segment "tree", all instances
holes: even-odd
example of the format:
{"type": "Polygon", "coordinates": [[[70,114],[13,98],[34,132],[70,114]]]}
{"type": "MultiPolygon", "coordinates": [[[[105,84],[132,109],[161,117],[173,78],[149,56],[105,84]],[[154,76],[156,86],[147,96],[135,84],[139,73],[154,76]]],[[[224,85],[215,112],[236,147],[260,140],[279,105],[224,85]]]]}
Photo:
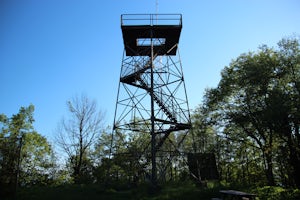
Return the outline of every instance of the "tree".
{"type": "Polygon", "coordinates": [[[88,173],[84,170],[88,169],[86,165],[91,162],[89,162],[90,151],[98,137],[99,137],[103,128],[103,124],[104,116],[103,112],[97,110],[97,106],[95,101],[90,100],[87,96],[81,95],[80,97],[76,96],[69,101],[67,103],[69,114],[69,118],[61,120],[57,133],[57,141],[59,145],[67,155],[69,160],[72,172],[72,176],[74,179],[75,183],[80,183],[88,173]]]}
{"type": "Polygon", "coordinates": [[[27,133],[23,136],[20,163],[20,183],[27,186],[32,185],[45,185],[50,184],[53,180],[53,176],[55,164],[55,160],[52,148],[45,137],[42,136],[35,131],[27,133]]]}
{"type": "Polygon", "coordinates": [[[149,157],[150,139],[149,135],[144,132],[145,127],[139,125],[139,132],[132,132],[125,134],[125,132],[119,130],[113,135],[107,132],[103,132],[96,145],[95,158],[98,162],[96,175],[98,183],[103,182],[106,184],[110,184],[114,182],[118,184],[123,183],[131,184],[135,184],[144,179],[146,171],[146,166],[150,165],[149,157]]]}
{"type": "Polygon", "coordinates": [[[195,154],[196,152],[201,153],[209,153],[214,152],[216,143],[215,144],[216,138],[216,132],[209,119],[209,115],[206,108],[203,106],[198,106],[200,107],[196,108],[192,116],[192,120],[193,128],[191,131],[190,135],[192,135],[192,143],[195,154]]]}
{"type": "Polygon", "coordinates": [[[211,89],[206,93],[206,105],[209,107],[215,122],[222,126],[222,130],[234,130],[227,133],[227,136],[241,142],[247,143],[261,151],[264,169],[269,185],[276,185],[275,174],[279,174],[275,165],[279,165],[275,161],[281,156],[287,156],[289,163],[285,176],[289,176],[298,187],[300,187],[300,152],[299,148],[300,142],[299,126],[300,92],[300,57],[299,40],[295,38],[282,39],[278,44],[278,50],[270,48],[264,45],[259,48],[259,51],[246,53],[241,55],[222,71],[222,78],[217,88],[211,89]],[[235,129],[229,129],[229,127],[235,127],[235,129]]]}
{"type": "Polygon", "coordinates": [[[26,186],[48,182],[51,178],[49,172],[54,162],[52,149],[46,138],[42,136],[34,130],[33,126],[34,118],[33,119],[34,106],[31,105],[27,107],[21,107],[18,113],[14,115],[10,118],[3,114],[0,115],[0,180],[1,188],[6,188],[8,191],[1,190],[2,193],[8,192],[15,192],[16,186],[19,185],[26,186]]]}

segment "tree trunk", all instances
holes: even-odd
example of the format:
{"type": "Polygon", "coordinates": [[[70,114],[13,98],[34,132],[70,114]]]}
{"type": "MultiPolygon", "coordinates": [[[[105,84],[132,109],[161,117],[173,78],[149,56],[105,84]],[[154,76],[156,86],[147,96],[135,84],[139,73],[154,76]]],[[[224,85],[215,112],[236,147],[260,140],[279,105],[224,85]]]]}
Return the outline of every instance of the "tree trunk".
{"type": "Polygon", "coordinates": [[[300,129],[298,124],[296,122],[295,124],[295,135],[296,141],[294,146],[292,147],[295,147],[293,152],[294,152],[295,155],[292,156],[295,157],[291,160],[294,160],[295,163],[294,164],[295,182],[297,187],[300,188],[300,149],[299,151],[300,145],[300,138],[299,129],[300,129]]]}
{"type": "Polygon", "coordinates": [[[289,162],[292,167],[292,173],[295,184],[298,187],[296,188],[300,188],[300,153],[298,151],[297,147],[296,147],[292,144],[290,144],[289,147],[290,151],[290,155],[289,162]]]}
{"type": "Polygon", "coordinates": [[[77,183],[80,183],[80,180],[82,175],[81,171],[83,170],[81,170],[82,166],[83,154],[84,153],[82,141],[82,137],[80,137],[80,146],[79,155],[79,159],[78,163],[77,168],[78,169],[76,179],[77,177],[77,183]]]}
{"type": "Polygon", "coordinates": [[[292,149],[290,155],[290,165],[292,166],[293,172],[292,170],[293,177],[295,184],[298,187],[296,188],[300,188],[300,166],[299,155],[297,155],[297,151],[296,153],[294,149],[292,149]]]}
{"type": "Polygon", "coordinates": [[[289,163],[292,168],[292,173],[294,182],[298,189],[299,187],[300,189],[300,154],[299,147],[297,139],[297,131],[300,132],[298,131],[300,130],[296,130],[294,138],[291,128],[288,126],[287,125],[285,132],[285,134],[288,140],[288,146],[290,153],[289,159],[289,163]]]}
{"type": "Polygon", "coordinates": [[[275,183],[273,171],[272,156],[271,157],[270,153],[266,153],[265,155],[266,159],[266,173],[268,184],[268,185],[273,186],[275,186],[275,183]]]}

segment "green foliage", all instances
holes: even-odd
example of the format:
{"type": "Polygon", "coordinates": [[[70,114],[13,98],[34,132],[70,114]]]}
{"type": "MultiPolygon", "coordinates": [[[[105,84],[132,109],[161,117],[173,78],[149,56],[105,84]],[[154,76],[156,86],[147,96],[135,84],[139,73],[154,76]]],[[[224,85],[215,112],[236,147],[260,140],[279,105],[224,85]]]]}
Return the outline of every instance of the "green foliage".
{"type": "MultiPolygon", "coordinates": [[[[192,122],[193,128],[190,133],[190,136],[192,140],[192,147],[190,151],[202,153],[207,153],[214,152],[214,149],[216,145],[215,141],[216,141],[217,134],[216,131],[212,125],[209,121],[209,114],[204,106],[199,106],[194,112],[192,116],[192,122]]],[[[184,142],[188,142],[188,140],[184,142]]]]}
{"type": "Polygon", "coordinates": [[[193,183],[189,182],[185,182],[183,183],[170,183],[162,187],[154,192],[149,185],[145,184],[139,186],[134,188],[119,190],[112,188],[106,188],[100,185],[67,185],[56,187],[40,187],[24,188],[20,191],[18,195],[18,199],[32,199],[30,200],[39,199],[105,199],[130,199],[153,200],[190,199],[190,200],[197,199],[205,199],[209,200],[213,197],[217,197],[219,188],[201,189],[196,187],[193,183]]]}
{"type": "Polygon", "coordinates": [[[82,199],[134,199],[153,200],[190,199],[188,200],[198,199],[209,200],[215,197],[220,197],[219,190],[226,189],[235,189],[256,194],[258,200],[297,200],[300,196],[300,189],[287,189],[280,187],[273,187],[269,186],[254,188],[250,189],[244,186],[233,187],[227,184],[215,182],[208,182],[208,188],[200,188],[191,182],[187,182],[171,182],[161,187],[154,192],[149,185],[145,184],[139,185],[138,187],[130,188],[117,189],[114,187],[105,187],[102,185],[64,185],[53,187],[38,186],[27,188],[22,188],[19,192],[17,196],[18,199],[32,199],[30,200],[39,199],[82,199]]]}
{"type": "Polygon", "coordinates": [[[264,186],[266,187],[258,188],[254,191],[258,196],[260,200],[296,200],[300,198],[300,190],[298,189],[287,189],[280,187],[264,186]]]}
{"type": "Polygon", "coordinates": [[[300,147],[300,130],[299,126],[300,114],[300,55],[299,40],[295,38],[282,39],[278,44],[278,49],[270,48],[265,45],[261,46],[257,52],[251,52],[242,54],[236,59],[231,62],[229,66],[224,68],[218,87],[207,90],[203,107],[206,118],[213,124],[218,133],[216,148],[222,178],[228,181],[250,184],[269,185],[283,184],[287,186],[295,185],[300,186],[300,147]]]}
{"type": "Polygon", "coordinates": [[[166,165],[169,161],[164,158],[173,155],[165,153],[162,157],[157,151],[157,164],[159,175],[159,183],[165,183],[154,192],[153,188],[147,182],[151,168],[151,147],[148,126],[134,127],[140,132],[117,132],[112,143],[112,135],[102,128],[103,113],[97,112],[95,102],[88,99],[84,96],[75,98],[67,103],[70,114],[68,120],[63,120],[59,130],[58,142],[68,157],[67,167],[63,169],[56,165],[53,150],[47,139],[35,131],[33,125],[34,120],[33,116],[34,106],[21,107],[18,113],[10,117],[0,113],[0,181],[1,193],[15,192],[16,185],[25,186],[19,189],[18,199],[143,199],[209,199],[219,196],[219,189],[235,189],[258,194],[258,199],[300,199],[300,193],[299,189],[300,181],[300,58],[299,38],[289,38],[279,41],[277,49],[263,45],[257,51],[242,54],[223,69],[218,87],[207,89],[203,104],[196,109],[192,117],[193,128],[187,137],[182,131],[177,134],[171,133],[160,148],[163,152],[170,152],[185,138],[184,144],[178,149],[183,152],[206,153],[211,153],[215,154],[221,182],[208,181],[206,187],[200,188],[190,181],[186,164],[181,157],[173,162],[173,165],[166,165]]]}
{"type": "Polygon", "coordinates": [[[21,154],[20,169],[20,181],[19,179],[21,185],[26,185],[26,186],[39,184],[40,185],[44,185],[48,184],[51,179],[52,171],[54,167],[53,152],[51,147],[46,138],[37,133],[38,132],[33,131],[24,135],[22,149],[21,154]]]}
{"type": "Polygon", "coordinates": [[[86,184],[93,183],[95,178],[93,176],[94,167],[92,162],[90,158],[88,158],[86,154],[84,154],[81,159],[82,159],[79,173],[76,173],[76,168],[78,161],[78,155],[76,156],[72,156],[69,161],[71,175],[75,183],[86,184]]]}
{"type": "Polygon", "coordinates": [[[15,192],[17,185],[26,186],[48,184],[52,178],[51,170],[53,169],[54,163],[52,149],[45,137],[42,136],[34,130],[32,123],[34,122],[33,114],[35,106],[31,105],[26,108],[22,106],[18,113],[14,115],[10,118],[1,113],[0,124],[1,129],[0,136],[0,182],[1,188],[6,188],[1,190],[1,195],[6,196],[12,196],[15,192]]]}

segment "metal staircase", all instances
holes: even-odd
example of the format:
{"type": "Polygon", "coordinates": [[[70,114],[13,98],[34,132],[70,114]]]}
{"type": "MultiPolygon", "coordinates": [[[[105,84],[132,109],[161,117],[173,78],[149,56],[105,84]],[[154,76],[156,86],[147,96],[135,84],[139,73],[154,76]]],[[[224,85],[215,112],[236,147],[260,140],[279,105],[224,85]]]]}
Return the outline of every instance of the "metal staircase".
{"type": "MultiPolygon", "coordinates": [[[[178,122],[176,118],[176,113],[171,111],[170,108],[174,107],[173,105],[169,105],[165,102],[163,98],[158,95],[157,93],[153,92],[153,98],[156,103],[165,114],[168,117],[169,121],[162,119],[155,119],[155,121],[163,122],[165,124],[170,124],[169,128],[168,129],[157,132],[159,134],[164,134],[157,143],[156,148],[157,150],[161,147],[172,131],[173,131],[183,130],[191,128],[189,124],[179,123],[178,122]]],[[[129,84],[143,89],[146,90],[149,95],[151,95],[151,89],[147,83],[142,79],[142,74],[148,70],[151,66],[148,61],[146,65],[133,73],[125,76],[120,79],[121,82],[129,84]]],[[[161,89],[160,93],[161,93],[165,94],[163,90],[161,89]]]]}
{"type": "MultiPolygon", "coordinates": [[[[154,100],[161,109],[171,121],[172,122],[177,123],[176,117],[174,115],[170,110],[168,104],[167,106],[165,102],[163,102],[163,99],[158,97],[158,96],[154,91],[153,94],[153,98],[154,100]]],[[[142,86],[141,88],[145,89],[150,95],[151,93],[151,89],[144,80],[139,77],[138,80],[141,86],[142,86]]],[[[162,89],[161,92],[163,93],[162,89]]]]}
{"type": "MultiPolygon", "coordinates": [[[[146,71],[151,68],[151,58],[149,58],[145,65],[141,67],[138,65],[137,65],[132,73],[128,75],[126,75],[120,78],[120,82],[126,83],[129,84],[134,84],[134,83],[140,75],[146,71]]],[[[154,55],[156,56],[152,59],[155,59],[157,55],[154,55]]]]}
{"type": "MultiPolygon", "coordinates": [[[[146,72],[147,70],[151,68],[152,62],[151,58],[150,56],[148,60],[146,63],[143,67],[136,67],[136,69],[130,74],[124,76],[120,78],[120,82],[128,84],[145,89],[151,96],[151,88],[142,78],[142,74],[146,72]]],[[[168,107],[161,97],[160,99],[159,96],[155,93],[153,91],[153,99],[166,115],[172,122],[177,123],[176,117],[174,115],[170,110],[168,107]]],[[[157,56],[157,54],[153,56],[153,59],[154,61],[157,56]]],[[[161,88],[161,93],[164,93],[161,88]]]]}

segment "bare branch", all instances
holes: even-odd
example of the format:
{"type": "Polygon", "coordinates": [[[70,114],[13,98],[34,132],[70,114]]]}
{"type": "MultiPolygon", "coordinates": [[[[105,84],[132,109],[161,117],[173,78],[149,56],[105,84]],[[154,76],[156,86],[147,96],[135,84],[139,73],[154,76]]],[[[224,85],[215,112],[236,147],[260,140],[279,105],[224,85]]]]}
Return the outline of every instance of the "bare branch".
{"type": "Polygon", "coordinates": [[[68,120],[63,119],[60,123],[60,127],[57,132],[57,137],[56,139],[58,144],[67,154],[70,160],[72,158],[77,160],[74,164],[73,168],[77,170],[75,175],[80,175],[82,160],[84,156],[88,156],[87,149],[92,148],[95,142],[100,135],[103,129],[104,113],[97,110],[97,105],[95,101],[90,99],[84,95],[74,97],[69,101],[67,103],[69,114],[68,120]]]}

